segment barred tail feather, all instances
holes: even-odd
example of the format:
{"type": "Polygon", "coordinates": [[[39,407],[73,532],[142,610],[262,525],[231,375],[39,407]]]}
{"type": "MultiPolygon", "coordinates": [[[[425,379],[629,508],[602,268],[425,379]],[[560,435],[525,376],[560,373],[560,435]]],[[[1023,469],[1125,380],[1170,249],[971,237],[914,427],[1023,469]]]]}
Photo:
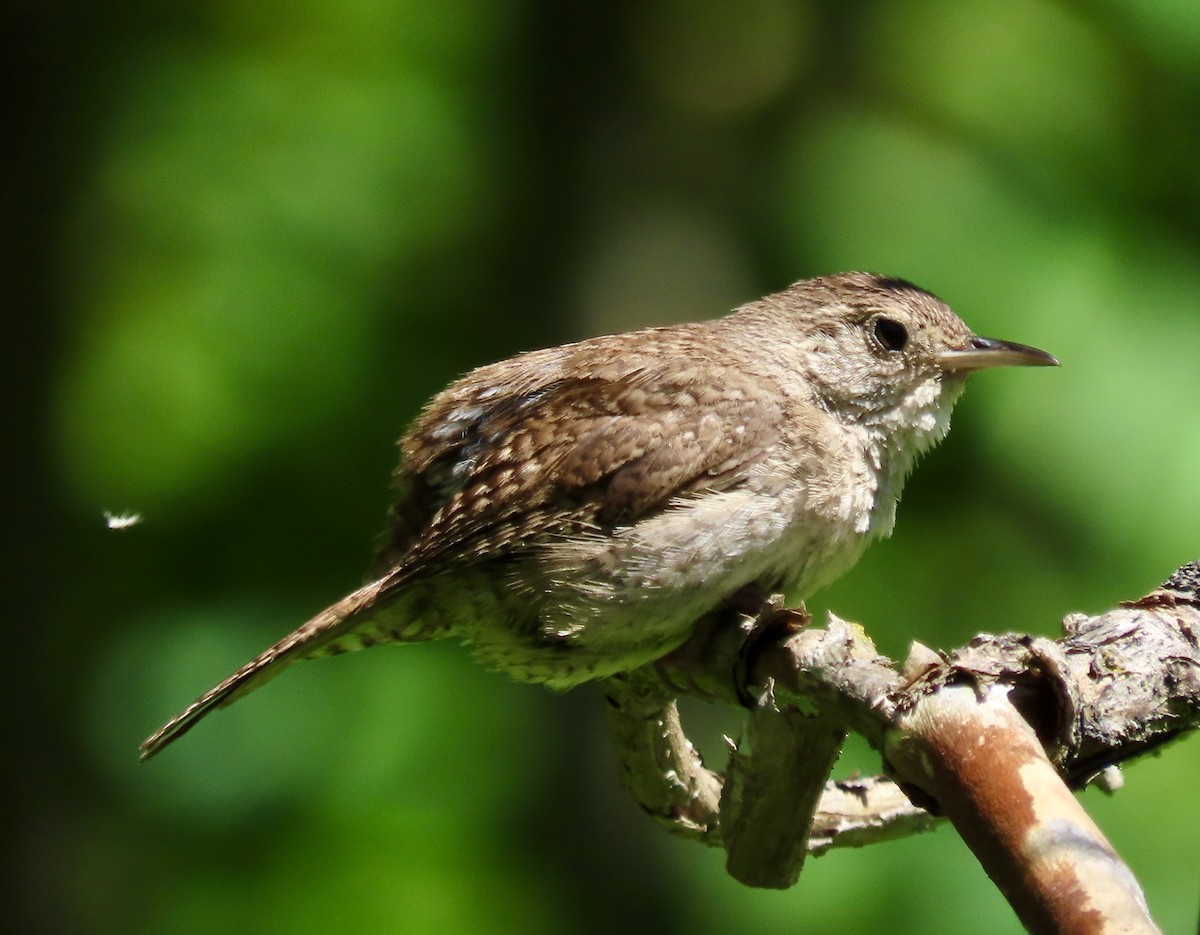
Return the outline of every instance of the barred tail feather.
{"type": "Polygon", "coordinates": [[[209,690],[144,741],[140,747],[141,760],[146,760],[183,735],[211,711],[228,705],[266,682],[293,662],[305,657],[339,649],[335,644],[344,636],[350,642],[348,631],[362,623],[363,615],[395,589],[397,575],[393,572],[358,589],[321,612],[209,690]]]}

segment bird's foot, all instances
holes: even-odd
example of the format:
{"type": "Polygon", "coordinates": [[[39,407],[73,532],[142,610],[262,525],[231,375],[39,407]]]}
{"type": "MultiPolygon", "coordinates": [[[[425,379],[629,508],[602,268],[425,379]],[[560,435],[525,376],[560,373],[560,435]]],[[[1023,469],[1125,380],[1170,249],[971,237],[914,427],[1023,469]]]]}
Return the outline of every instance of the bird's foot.
{"type": "MultiPolygon", "coordinates": [[[[757,592],[757,608],[751,612],[740,610],[745,635],[740,648],[734,672],[735,684],[739,700],[744,707],[755,708],[760,702],[763,686],[751,684],[751,678],[758,656],[766,647],[778,644],[811,623],[812,619],[803,602],[796,606],[786,606],[784,594],[777,593],[765,596],[757,592]]],[[[744,594],[749,588],[744,588],[733,597],[744,602],[743,606],[753,606],[754,595],[744,594]]]]}
{"type": "Polygon", "coordinates": [[[653,665],[665,683],[681,693],[704,698],[734,700],[749,708],[757,707],[760,690],[750,690],[748,679],[760,652],[769,645],[782,641],[809,623],[812,619],[802,604],[797,607],[787,607],[781,594],[767,594],[755,586],[747,586],[732,594],[722,606],[699,620],[689,640],[653,665]],[[712,673],[728,672],[726,679],[719,685],[712,673]]]}

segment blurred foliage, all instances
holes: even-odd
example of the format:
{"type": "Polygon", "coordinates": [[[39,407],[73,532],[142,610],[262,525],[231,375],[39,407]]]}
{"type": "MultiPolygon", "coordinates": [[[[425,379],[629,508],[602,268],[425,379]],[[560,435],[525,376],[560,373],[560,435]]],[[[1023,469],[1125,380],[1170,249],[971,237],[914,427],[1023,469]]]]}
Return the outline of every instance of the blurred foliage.
{"type": "MultiPolygon", "coordinates": [[[[21,91],[6,171],[17,268],[7,401],[15,413],[6,489],[19,494],[9,526],[10,714],[18,757],[10,874],[23,931],[149,933],[757,931],[1017,932],[1015,919],[953,832],[824,858],[787,894],[747,891],[723,876],[720,855],[666,837],[622,796],[592,690],[556,696],[488,674],[452,645],[389,649],[299,667],[144,767],[135,762],[137,740],[203,688],[355,583],[384,510],[392,441],[430,393],[467,368],[528,348],[631,326],[710,316],[804,276],[860,267],[906,276],[941,294],[981,333],[1045,346],[1063,359],[1062,371],[988,374],[975,379],[949,439],[911,481],[895,537],[810,605],[864,621],[887,653],[902,654],[909,639],[952,646],[979,629],[1053,632],[1060,614],[1139,595],[1196,552],[1200,519],[1197,301],[1200,297],[1200,6],[1179,0],[822,2],[669,0],[592,7],[504,0],[311,3],[45,4],[11,4],[8,61],[21,91]],[[146,519],[121,533],[104,529],[102,511],[131,509],[146,519]]],[[[1166,931],[1195,927],[1200,822],[1189,780],[1200,768],[1194,739],[1132,769],[1126,790],[1087,802],[1140,878],[1166,931]]],[[[695,711],[699,734],[738,729],[728,714],[695,711]]],[[[844,768],[878,769],[876,756],[852,743],[844,768]]]]}

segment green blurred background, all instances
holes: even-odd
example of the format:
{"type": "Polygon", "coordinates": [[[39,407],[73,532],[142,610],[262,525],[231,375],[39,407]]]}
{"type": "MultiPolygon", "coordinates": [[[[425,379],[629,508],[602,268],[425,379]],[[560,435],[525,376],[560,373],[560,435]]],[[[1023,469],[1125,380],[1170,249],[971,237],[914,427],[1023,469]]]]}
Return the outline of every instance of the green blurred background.
{"type": "MultiPolygon", "coordinates": [[[[198,692],[359,581],[386,506],[394,440],[427,397],[464,370],[528,348],[639,325],[710,316],[799,278],[856,267],[905,276],[941,294],[981,333],[1043,346],[1062,357],[1061,371],[990,373],[974,379],[948,442],[916,472],[894,537],[810,605],[864,621],[885,651],[901,655],[910,638],[952,647],[980,629],[1055,632],[1060,615],[1138,596],[1200,550],[1200,328],[1200,7],[1193,0],[874,3],[684,0],[579,5],[533,0],[151,3],[11,0],[4,11],[9,95],[4,204],[11,231],[5,371],[8,616],[9,908],[15,931],[156,933],[762,931],[1018,932],[1015,919],[952,831],[815,861],[793,892],[751,892],[723,876],[720,854],[668,838],[621,794],[594,688],[557,696],[486,673],[453,645],[392,648],[300,666],[145,766],[136,762],[137,741],[198,692]],[[140,526],[110,532],[103,511],[142,513],[140,526]]],[[[1139,876],[1166,931],[1193,931],[1200,900],[1200,743],[1193,739],[1131,769],[1119,795],[1084,794],[1090,808],[1139,876]]],[[[736,731],[736,717],[702,709],[691,713],[699,735],[736,731]]],[[[860,745],[847,754],[844,771],[879,767],[860,745]]]]}

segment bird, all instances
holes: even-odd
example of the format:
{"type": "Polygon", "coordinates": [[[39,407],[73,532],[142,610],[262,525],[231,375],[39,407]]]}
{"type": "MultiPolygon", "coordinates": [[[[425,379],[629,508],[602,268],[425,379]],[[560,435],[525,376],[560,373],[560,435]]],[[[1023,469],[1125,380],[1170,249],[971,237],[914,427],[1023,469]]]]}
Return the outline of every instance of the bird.
{"type": "Polygon", "coordinates": [[[943,301],[907,280],[863,271],[805,279],[715,319],[608,335],[529,352],[470,371],[431,399],[401,439],[393,505],[368,582],[325,609],[203,694],[140,745],[143,760],[159,752],[212,711],[246,695],[295,661],[390,643],[458,637],[486,664],[518,679],[562,690],[648,666],[681,646],[702,620],[747,591],[804,599],[854,566],[870,542],[891,533],[903,484],[919,457],[942,439],[970,372],[1002,366],[1058,366],[1057,358],[1032,346],[977,336],[943,301]]]}

